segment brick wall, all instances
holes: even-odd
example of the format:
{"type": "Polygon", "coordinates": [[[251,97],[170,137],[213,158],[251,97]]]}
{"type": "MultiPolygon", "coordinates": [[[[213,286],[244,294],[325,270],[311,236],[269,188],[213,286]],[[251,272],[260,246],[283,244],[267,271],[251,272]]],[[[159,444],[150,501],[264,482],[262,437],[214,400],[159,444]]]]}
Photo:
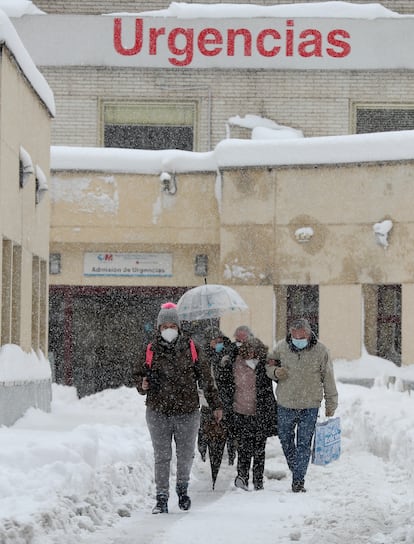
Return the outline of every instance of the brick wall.
{"type": "MultiPolygon", "coordinates": [[[[61,0],[34,0],[34,4],[40,9],[48,13],[62,13],[97,14],[127,11],[128,12],[136,12],[148,10],[164,9],[170,5],[170,0],[61,0]]],[[[382,0],[380,3],[387,8],[402,14],[409,14],[414,13],[414,0],[382,0]]],[[[236,3],[235,0],[223,0],[218,3],[233,3],[248,4],[271,5],[306,2],[306,0],[273,0],[240,0],[236,3]]],[[[194,2],[187,0],[187,3],[199,3],[210,4],[217,3],[217,0],[206,0],[194,2]]],[[[353,0],[353,3],[358,4],[370,3],[366,0],[353,0]]],[[[307,0],[311,3],[318,0],[307,0]]]]}
{"type": "Polygon", "coordinates": [[[57,115],[52,126],[52,141],[54,145],[100,146],[100,101],[104,99],[129,100],[164,100],[189,99],[199,102],[199,137],[197,150],[206,151],[213,147],[226,136],[226,122],[230,116],[254,114],[270,118],[282,124],[303,130],[306,136],[334,135],[347,134],[355,131],[351,121],[354,103],[384,103],[401,104],[414,103],[414,80],[412,73],[404,70],[363,72],[355,71],[298,71],[236,70],[168,70],[120,68],[109,69],[86,67],[54,68],[49,67],[41,69],[54,93],[57,110],[57,115]],[[208,113],[211,108],[211,135],[208,113]]]}

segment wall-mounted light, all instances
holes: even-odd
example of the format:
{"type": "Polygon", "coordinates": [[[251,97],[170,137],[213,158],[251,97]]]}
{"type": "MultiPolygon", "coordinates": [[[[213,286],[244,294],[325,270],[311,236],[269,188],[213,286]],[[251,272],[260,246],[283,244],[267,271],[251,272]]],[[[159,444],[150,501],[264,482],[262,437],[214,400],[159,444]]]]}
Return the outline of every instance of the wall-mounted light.
{"type": "Polygon", "coordinates": [[[200,254],[195,256],[194,272],[196,274],[194,275],[206,277],[208,274],[208,255],[204,254],[200,254]]]}
{"type": "Polygon", "coordinates": [[[376,243],[384,248],[388,247],[388,235],[393,226],[392,220],[384,220],[373,225],[373,229],[376,243]]]}
{"type": "Polygon", "coordinates": [[[172,195],[176,194],[177,190],[177,182],[175,173],[171,174],[167,172],[163,172],[160,174],[161,190],[171,195],[172,195]]]}
{"type": "Polygon", "coordinates": [[[59,253],[53,253],[49,254],[49,274],[53,275],[60,274],[61,272],[61,254],[59,253]]]}
{"type": "Polygon", "coordinates": [[[295,231],[295,236],[296,240],[300,243],[303,243],[310,242],[314,234],[313,228],[309,227],[301,227],[295,231]]]}

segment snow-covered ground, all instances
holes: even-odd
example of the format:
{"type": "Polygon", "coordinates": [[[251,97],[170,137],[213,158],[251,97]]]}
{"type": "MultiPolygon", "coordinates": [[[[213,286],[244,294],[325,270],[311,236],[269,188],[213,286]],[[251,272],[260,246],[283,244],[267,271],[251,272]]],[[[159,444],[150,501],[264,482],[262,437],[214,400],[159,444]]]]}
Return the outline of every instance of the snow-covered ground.
{"type": "Polygon", "coordinates": [[[414,378],[414,368],[399,369],[389,362],[365,354],[361,360],[352,362],[334,361],[337,379],[375,379],[372,389],[352,384],[338,383],[340,402],[338,412],[342,425],[342,454],[339,460],[325,467],[310,465],[306,480],[307,494],[293,494],[290,489],[290,479],[277,437],[268,440],[265,490],[246,492],[234,488],[235,466],[229,466],[225,454],[215,490],[211,489],[209,464],[196,453],[191,488],[193,504],[191,512],[180,512],[171,482],[170,514],[154,516],[150,512],[154,501],[152,449],[145,422],[144,399],[133,389],[108,390],[79,400],[73,388],[54,385],[51,414],[31,409],[11,427],[0,427],[0,543],[5,544],[100,544],[233,544],[282,544],[294,541],[310,544],[371,544],[414,543],[414,484],[414,396],[403,387],[414,378]]]}

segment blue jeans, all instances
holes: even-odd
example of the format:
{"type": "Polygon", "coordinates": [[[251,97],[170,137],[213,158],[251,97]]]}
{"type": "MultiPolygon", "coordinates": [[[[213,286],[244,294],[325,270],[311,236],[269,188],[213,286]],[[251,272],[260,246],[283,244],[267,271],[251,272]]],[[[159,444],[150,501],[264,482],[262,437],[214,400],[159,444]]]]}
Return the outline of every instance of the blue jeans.
{"type": "Polygon", "coordinates": [[[299,409],[290,409],[278,405],[278,433],[281,444],[287,463],[292,474],[292,478],[293,482],[304,481],[311,454],[311,445],[317,419],[319,408],[299,409]]]}

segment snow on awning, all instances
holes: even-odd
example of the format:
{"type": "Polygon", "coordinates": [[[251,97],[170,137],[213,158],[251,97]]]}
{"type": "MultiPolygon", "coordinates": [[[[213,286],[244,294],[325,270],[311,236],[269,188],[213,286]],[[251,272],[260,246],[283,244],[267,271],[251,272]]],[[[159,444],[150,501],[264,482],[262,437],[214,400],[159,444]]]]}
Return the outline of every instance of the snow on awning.
{"type": "Polygon", "coordinates": [[[25,147],[20,146],[19,153],[19,158],[21,162],[22,166],[22,174],[20,184],[22,188],[26,185],[30,178],[34,173],[34,169],[32,160],[30,154],[23,148],[25,147]]]}
{"type": "Polygon", "coordinates": [[[48,187],[47,178],[42,169],[41,169],[37,164],[35,168],[36,176],[36,204],[38,204],[42,199],[46,191],[48,191],[48,187]]]}

